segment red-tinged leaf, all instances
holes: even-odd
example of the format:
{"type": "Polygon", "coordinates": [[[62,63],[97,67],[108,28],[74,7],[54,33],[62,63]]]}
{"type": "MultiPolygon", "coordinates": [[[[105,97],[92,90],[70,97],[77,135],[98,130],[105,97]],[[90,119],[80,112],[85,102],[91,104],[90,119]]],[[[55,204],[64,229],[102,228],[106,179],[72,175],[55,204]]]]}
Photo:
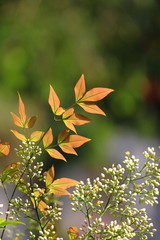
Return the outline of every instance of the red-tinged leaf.
{"type": "Polygon", "coordinates": [[[78,232],[78,228],[75,226],[73,226],[69,228],[67,232],[68,234],[69,240],[73,240],[78,238],[79,234],[78,232]]]}
{"type": "Polygon", "coordinates": [[[98,114],[106,116],[106,114],[96,105],[92,103],[84,102],[86,103],[82,102],[77,104],[82,107],[85,111],[93,114],[98,114]]]}
{"type": "Polygon", "coordinates": [[[73,148],[77,148],[84,144],[85,143],[91,140],[91,139],[78,135],[72,135],[68,136],[68,138],[62,143],[66,143],[73,148]]]}
{"type": "Polygon", "coordinates": [[[60,105],[60,101],[56,93],[50,84],[50,88],[49,99],[48,98],[49,105],[50,105],[52,110],[55,115],[57,113],[55,112],[59,109],[60,105]]]}
{"type": "Polygon", "coordinates": [[[81,125],[91,122],[92,120],[80,114],[75,113],[71,115],[66,121],[68,121],[69,123],[69,121],[73,124],[79,126],[77,125],[81,125]]]}
{"type": "Polygon", "coordinates": [[[67,144],[66,142],[66,144],[62,143],[60,144],[59,145],[59,146],[63,152],[70,154],[72,154],[77,155],[76,151],[73,149],[74,148],[70,146],[70,143],[67,144]]]}
{"type": "Polygon", "coordinates": [[[7,156],[8,155],[10,151],[10,147],[9,143],[4,143],[0,144],[0,156],[7,156]]]}
{"type": "Polygon", "coordinates": [[[78,102],[83,96],[86,90],[85,79],[83,73],[80,78],[76,84],[74,88],[76,102],[78,102]]]}
{"type": "Polygon", "coordinates": [[[26,116],[24,103],[23,102],[19,93],[18,92],[19,100],[19,112],[21,119],[22,123],[24,124],[26,120],[26,116]]]}
{"type": "Polygon", "coordinates": [[[60,188],[65,189],[75,186],[81,182],[79,182],[73,179],[67,178],[59,178],[61,179],[56,179],[49,187],[49,189],[51,189],[55,187],[56,187],[60,188]]]}
{"type": "Polygon", "coordinates": [[[107,96],[107,95],[113,91],[115,90],[107,88],[106,88],[96,87],[98,88],[94,88],[86,92],[84,96],[83,97],[80,101],[84,102],[88,101],[86,102],[94,101],[98,101],[102,99],[107,96]]]}
{"type": "Polygon", "coordinates": [[[71,116],[74,112],[74,108],[70,108],[66,110],[65,111],[63,114],[62,118],[65,119],[66,119],[71,116]]]}
{"type": "Polygon", "coordinates": [[[19,127],[24,127],[24,126],[20,118],[15,114],[11,112],[11,113],[13,120],[14,124],[19,127]]]}
{"type": "Polygon", "coordinates": [[[15,130],[11,130],[11,131],[16,137],[17,138],[20,140],[25,142],[26,141],[27,141],[26,137],[22,134],[18,132],[15,130]]]}
{"type": "Polygon", "coordinates": [[[61,132],[60,133],[58,136],[58,144],[62,143],[69,135],[70,130],[66,129],[68,130],[64,130],[61,132]]]}
{"type": "Polygon", "coordinates": [[[56,159],[60,159],[66,161],[65,157],[57,150],[55,149],[46,149],[46,150],[51,157],[56,159]]]}
{"type": "Polygon", "coordinates": [[[75,132],[76,134],[77,132],[72,122],[68,119],[64,120],[63,121],[67,128],[75,132]]]}
{"type": "Polygon", "coordinates": [[[55,174],[53,165],[45,174],[46,179],[45,177],[46,185],[47,187],[48,185],[49,187],[50,183],[51,185],[54,179],[55,174]]]}
{"type": "Polygon", "coordinates": [[[45,132],[39,131],[34,131],[30,136],[30,140],[31,142],[35,142],[39,141],[42,137],[44,133],[45,132]]]}
{"type": "Polygon", "coordinates": [[[56,115],[58,116],[62,115],[65,111],[65,109],[61,107],[59,107],[56,111],[56,115]]]}
{"type": "Polygon", "coordinates": [[[25,128],[32,128],[34,126],[37,119],[37,117],[35,116],[33,116],[28,119],[26,125],[25,123],[25,128]]]}
{"type": "Polygon", "coordinates": [[[46,148],[51,145],[52,141],[53,143],[53,138],[52,129],[50,128],[45,134],[43,138],[43,142],[44,148],[46,148]]]}
{"type": "Polygon", "coordinates": [[[49,189],[49,193],[51,193],[58,196],[69,195],[71,194],[65,189],[59,187],[53,186],[53,188],[49,189]]]}

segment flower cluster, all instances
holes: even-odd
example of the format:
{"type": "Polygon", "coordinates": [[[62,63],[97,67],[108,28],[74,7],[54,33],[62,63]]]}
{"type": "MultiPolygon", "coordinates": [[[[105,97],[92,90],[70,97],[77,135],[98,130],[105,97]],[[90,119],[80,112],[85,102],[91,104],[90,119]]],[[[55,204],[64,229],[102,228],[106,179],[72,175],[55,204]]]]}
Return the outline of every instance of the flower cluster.
{"type": "Polygon", "coordinates": [[[156,157],[154,148],[148,148],[143,154],[145,158],[144,166],[140,166],[139,161],[136,157],[127,152],[123,162],[124,166],[123,168],[119,163],[117,166],[113,165],[109,168],[104,168],[104,172],[101,174],[101,178],[96,178],[92,184],[89,178],[85,183],[81,181],[75,188],[72,195],[72,209],[74,212],[81,211],[84,215],[84,223],[81,229],[81,234],[78,239],[89,239],[114,239],[118,240],[131,239],[136,236],[143,240],[147,239],[149,234],[151,238],[156,230],[153,227],[151,220],[148,216],[146,208],[140,208],[140,204],[152,205],[158,203],[158,199],[157,197],[159,193],[157,188],[160,184],[160,170],[158,166],[160,159],[156,157]],[[106,220],[111,218],[110,223],[106,220]]]}

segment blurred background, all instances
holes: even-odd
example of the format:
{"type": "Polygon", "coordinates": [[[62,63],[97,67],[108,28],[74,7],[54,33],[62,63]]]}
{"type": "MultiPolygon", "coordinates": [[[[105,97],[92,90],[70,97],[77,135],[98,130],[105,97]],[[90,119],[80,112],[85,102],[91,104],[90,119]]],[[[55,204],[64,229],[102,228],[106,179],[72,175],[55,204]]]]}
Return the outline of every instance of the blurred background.
{"type": "MultiPolygon", "coordinates": [[[[88,175],[92,179],[98,175],[104,166],[108,166],[112,163],[123,162],[124,152],[128,151],[143,159],[141,153],[149,146],[153,146],[158,152],[160,130],[159,126],[160,118],[160,6],[159,0],[91,0],[44,0],[0,0],[0,105],[1,109],[0,126],[0,138],[4,141],[9,141],[13,150],[17,142],[8,129],[14,128],[10,114],[11,111],[17,113],[18,102],[17,91],[19,91],[25,103],[28,116],[38,115],[38,123],[33,130],[45,130],[53,118],[48,102],[49,84],[51,84],[61,100],[61,105],[66,108],[73,103],[74,99],[73,87],[83,72],[85,76],[88,90],[94,87],[107,87],[116,90],[98,104],[107,113],[107,118],[101,116],[84,113],[94,121],[90,124],[77,128],[78,134],[93,139],[77,150],[79,156],[68,156],[68,163],[51,159],[45,154],[44,159],[46,170],[52,163],[56,166],[57,177],[61,176],[85,180],[88,175]]],[[[157,205],[151,213],[155,227],[159,227],[157,205]]],[[[1,158],[1,172],[7,163],[5,158],[1,158]]],[[[63,125],[53,131],[55,135],[65,127],[63,125]]],[[[14,155],[10,155],[9,162],[15,161],[14,155]]],[[[153,239],[159,239],[160,231],[153,239]]],[[[69,227],[66,219],[64,228],[69,227]]]]}

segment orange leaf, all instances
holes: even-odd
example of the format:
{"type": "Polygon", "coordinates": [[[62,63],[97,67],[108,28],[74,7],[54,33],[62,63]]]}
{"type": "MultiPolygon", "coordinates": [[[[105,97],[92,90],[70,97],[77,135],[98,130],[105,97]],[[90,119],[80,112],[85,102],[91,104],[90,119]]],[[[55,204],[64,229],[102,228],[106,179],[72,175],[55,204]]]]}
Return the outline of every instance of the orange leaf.
{"type": "Polygon", "coordinates": [[[66,143],[70,146],[74,148],[80,147],[82,145],[87,142],[91,140],[91,139],[78,135],[72,135],[68,136],[68,138],[62,143],[66,143]]]}
{"type": "Polygon", "coordinates": [[[70,120],[66,119],[67,120],[63,120],[63,121],[67,128],[68,128],[76,133],[77,133],[77,132],[73,124],[70,120]]]}
{"type": "Polygon", "coordinates": [[[83,96],[86,90],[85,81],[83,73],[80,78],[76,84],[74,88],[76,102],[78,102],[83,96]]]}
{"type": "Polygon", "coordinates": [[[96,105],[92,103],[85,102],[84,104],[84,102],[81,102],[77,104],[82,107],[85,111],[90,113],[103,115],[106,116],[106,114],[96,105]]]}
{"type": "Polygon", "coordinates": [[[56,115],[60,116],[61,115],[65,112],[65,109],[61,107],[59,107],[56,111],[56,115]]]}
{"type": "Polygon", "coordinates": [[[47,213],[49,208],[47,204],[43,201],[42,200],[38,201],[36,201],[36,205],[35,206],[35,202],[33,198],[31,198],[32,202],[35,208],[36,207],[37,207],[42,211],[46,213],[47,213]]]}
{"type": "Polygon", "coordinates": [[[69,228],[67,232],[68,234],[69,240],[73,240],[78,238],[79,234],[78,232],[78,228],[75,226],[73,226],[69,228]]]}
{"type": "Polygon", "coordinates": [[[44,201],[40,200],[39,200],[42,195],[43,195],[44,191],[44,189],[40,189],[39,191],[35,191],[34,194],[34,196],[38,198],[37,202],[35,199],[35,198],[32,197],[31,200],[35,208],[36,207],[37,207],[42,211],[46,213],[48,212],[49,207],[48,206],[44,201]]]}
{"type": "Polygon", "coordinates": [[[47,213],[49,208],[47,204],[43,201],[41,200],[40,202],[36,203],[38,208],[42,211],[46,213],[47,213]]]}
{"type": "Polygon", "coordinates": [[[51,189],[49,189],[49,192],[55,195],[61,196],[64,195],[70,195],[70,193],[65,189],[58,187],[54,187],[51,189]]]}
{"type": "Polygon", "coordinates": [[[23,125],[20,118],[15,114],[11,112],[11,113],[13,120],[13,121],[16,126],[23,127],[23,125]]]}
{"type": "Polygon", "coordinates": [[[21,119],[21,121],[24,125],[25,124],[26,118],[25,107],[23,102],[19,93],[18,92],[19,100],[19,112],[21,119]]]}
{"type": "Polygon", "coordinates": [[[61,132],[60,133],[58,136],[58,144],[59,144],[65,140],[69,135],[70,130],[66,129],[68,130],[65,130],[61,132]]]}
{"type": "Polygon", "coordinates": [[[16,137],[17,138],[20,140],[25,142],[27,140],[25,136],[22,134],[21,134],[15,130],[11,130],[11,131],[16,137]]]}
{"type": "Polygon", "coordinates": [[[91,122],[92,120],[80,114],[75,113],[71,115],[66,121],[69,121],[75,125],[81,125],[91,122]]]}
{"type": "Polygon", "coordinates": [[[5,156],[3,155],[7,156],[9,154],[10,150],[10,145],[7,143],[4,143],[0,144],[0,156],[5,156]]]}
{"type": "Polygon", "coordinates": [[[46,150],[51,157],[56,159],[60,159],[66,161],[65,157],[58,151],[55,149],[46,149],[46,150]]]}
{"type": "Polygon", "coordinates": [[[60,145],[59,143],[59,146],[63,152],[70,154],[74,154],[77,155],[76,151],[70,146],[70,144],[61,143],[60,145]]]}
{"type": "Polygon", "coordinates": [[[74,108],[70,108],[66,110],[65,111],[63,114],[62,118],[65,119],[71,116],[74,112],[74,108]]]}
{"type": "Polygon", "coordinates": [[[56,112],[60,106],[60,101],[56,93],[50,84],[50,90],[49,97],[48,101],[54,114],[56,114],[56,112]]]}
{"type": "Polygon", "coordinates": [[[43,142],[44,148],[47,148],[50,144],[51,146],[51,144],[53,140],[53,138],[52,129],[50,128],[45,134],[43,138],[43,142]]]}
{"type": "Polygon", "coordinates": [[[65,189],[75,186],[81,182],[78,182],[78,181],[68,178],[59,178],[61,179],[56,179],[49,187],[49,189],[51,189],[55,187],[59,187],[60,188],[65,189]]]}
{"type": "Polygon", "coordinates": [[[39,131],[34,131],[30,136],[30,141],[32,142],[36,142],[40,140],[44,133],[45,132],[39,131]]]}
{"type": "Polygon", "coordinates": [[[51,185],[54,179],[55,172],[54,171],[54,167],[53,166],[45,173],[46,179],[45,178],[46,184],[46,186],[50,185],[50,183],[51,185]]]}
{"type": "Polygon", "coordinates": [[[87,101],[98,101],[102,99],[108,95],[109,93],[113,91],[113,89],[105,88],[97,87],[99,88],[94,88],[86,92],[84,96],[82,97],[80,101],[84,102],[87,101]]]}
{"type": "Polygon", "coordinates": [[[28,119],[26,124],[25,125],[26,128],[32,128],[34,126],[37,119],[37,117],[35,116],[33,116],[28,119]]]}

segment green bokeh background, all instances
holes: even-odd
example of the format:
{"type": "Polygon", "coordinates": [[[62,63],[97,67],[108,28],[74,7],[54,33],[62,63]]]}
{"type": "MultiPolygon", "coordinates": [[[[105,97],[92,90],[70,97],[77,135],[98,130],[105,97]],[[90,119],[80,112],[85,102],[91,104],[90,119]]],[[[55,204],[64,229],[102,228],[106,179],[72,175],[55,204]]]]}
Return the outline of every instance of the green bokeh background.
{"type": "MultiPolygon", "coordinates": [[[[16,142],[8,129],[14,128],[9,111],[17,112],[17,91],[19,91],[25,103],[28,115],[39,115],[39,120],[34,130],[44,130],[52,120],[50,108],[47,103],[50,83],[53,87],[61,100],[62,106],[67,107],[73,102],[74,96],[73,87],[83,72],[89,89],[99,86],[113,88],[115,91],[98,104],[106,112],[107,117],[85,114],[94,120],[91,124],[77,128],[79,134],[90,138],[93,140],[77,150],[80,157],[70,156],[67,164],[61,161],[49,160],[45,154],[46,167],[54,163],[62,173],[74,177],[83,178],[83,173],[78,177],[76,165],[82,168],[86,174],[93,176],[105,165],[109,164],[115,160],[108,157],[117,150],[111,140],[119,131],[129,130],[141,138],[152,139],[159,139],[160,130],[159,126],[160,118],[160,19],[159,15],[160,9],[160,4],[158,0],[74,0],[0,0],[0,105],[1,109],[0,126],[0,134],[3,141],[10,141],[12,146],[16,142]],[[107,148],[107,141],[112,147],[107,148]]],[[[64,129],[63,125],[55,129],[55,134],[64,129]]],[[[3,157],[1,166],[3,170],[7,160],[3,157]]],[[[137,149],[131,145],[129,150],[137,149]]],[[[13,156],[11,155],[9,161],[13,162],[13,156]]]]}

